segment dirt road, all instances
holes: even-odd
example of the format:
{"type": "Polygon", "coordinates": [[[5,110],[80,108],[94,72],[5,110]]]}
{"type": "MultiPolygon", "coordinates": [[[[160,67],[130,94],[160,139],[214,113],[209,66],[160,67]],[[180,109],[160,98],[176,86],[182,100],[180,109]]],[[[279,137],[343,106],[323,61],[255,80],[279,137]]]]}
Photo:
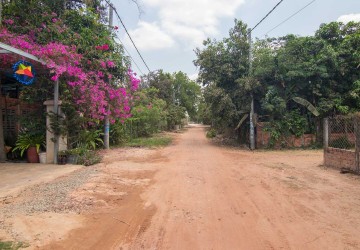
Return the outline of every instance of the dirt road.
{"type": "Polygon", "coordinates": [[[322,151],[261,151],[254,152],[217,147],[206,140],[204,128],[200,126],[193,126],[184,133],[176,135],[175,142],[167,148],[154,150],[136,149],[120,149],[106,152],[104,163],[94,168],[96,172],[86,184],[72,192],[70,196],[74,207],[80,204],[86,208],[75,214],[71,209],[65,213],[53,211],[22,215],[5,222],[21,237],[28,241],[33,249],[360,249],[360,178],[352,175],[341,175],[337,170],[322,168],[322,151]]]}

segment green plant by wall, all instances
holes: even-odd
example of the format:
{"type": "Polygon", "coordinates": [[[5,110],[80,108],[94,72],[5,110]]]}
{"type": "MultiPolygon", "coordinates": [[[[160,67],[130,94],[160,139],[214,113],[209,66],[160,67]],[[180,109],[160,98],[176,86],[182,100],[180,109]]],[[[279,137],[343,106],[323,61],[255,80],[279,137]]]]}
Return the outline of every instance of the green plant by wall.
{"type": "Polygon", "coordinates": [[[102,156],[98,154],[98,152],[91,150],[84,150],[79,156],[77,160],[77,164],[78,164],[82,165],[87,166],[93,165],[101,162],[102,158],[102,156]]]}
{"type": "Polygon", "coordinates": [[[289,146],[287,139],[292,135],[299,137],[303,135],[306,131],[308,127],[308,123],[305,117],[301,116],[299,110],[294,110],[284,115],[283,119],[279,120],[274,120],[266,124],[263,131],[269,132],[270,136],[269,145],[270,148],[275,147],[276,143],[280,143],[280,146],[283,147],[289,146]]]}

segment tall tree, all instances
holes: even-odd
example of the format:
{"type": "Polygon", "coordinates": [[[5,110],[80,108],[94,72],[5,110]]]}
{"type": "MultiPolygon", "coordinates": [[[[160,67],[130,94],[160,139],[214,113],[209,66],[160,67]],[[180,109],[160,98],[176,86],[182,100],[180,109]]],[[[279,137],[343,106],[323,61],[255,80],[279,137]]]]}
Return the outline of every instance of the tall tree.
{"type": "Polygon", "coordinates": [[[257,81],[253,78],[248,77],[249,72],[249,62],[248,58],[249,52],[247,25],[241,21],[235,19],[235,25],[229,32],[229,37],[219,41],[207,39],[203,44],[205,49],[196,48],[195,52],[198,58],[193,62],[199,69],[199,81],[209,89],[205,91],[205,99],[211,109],[214,125],[223,128],[235,128],[244,113],[250,111],[250,92],[253,92],[258,86],[257,81]],[[225,115],[228,119],[218,119],[225,115]]]}

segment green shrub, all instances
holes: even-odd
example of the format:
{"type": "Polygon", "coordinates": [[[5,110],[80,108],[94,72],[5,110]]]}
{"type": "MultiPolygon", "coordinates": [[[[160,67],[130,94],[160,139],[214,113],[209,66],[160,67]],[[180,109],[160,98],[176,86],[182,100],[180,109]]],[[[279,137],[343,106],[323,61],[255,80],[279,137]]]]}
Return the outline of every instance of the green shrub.
{"type": "Polygon", "coordinates": [[[19,242],[3,241],[5,242],[1,241],[0,242],[0,249],[3,250],[17,250],[21,248],[26,248],[30,246],[29,244],[23,242],[19,242]]]}
{"type": "Polygon", "coordinates": [[[163,136],[156,136],[152,137],[147,137],[135,138],[126,143],[126,146],[135,147],[148,147],[150,148],[167,146],[168,145],[172,142],[172,138],[171,137],[163,136]]]}
{"type": "Polygon", "coordinates": [[[216,130],[215,129],[211,129],[206,133],[206,137],[210,138],[214,138],[217,134],[216,130]]]}
{"type": "Polygon", "coordinates": [[[119,121],[110,126],[110,141],[111,145],[122,145],[128,141],[129,141],[130,137],[131,137],[130,133],[127,132],[126,125],[125,123],[122,123],[119,121]]]}
{"type": "Polygon", "coordinates": [[[102,156],[98,154],[98,152],[90,150],[85,150],[87,151],[82,151],[84,152],[80,155],[79,156],[77,160],[77,164],[82,164],[80,165],[88,166],[96,164],[101,162],[102,158],[102,156]]]}

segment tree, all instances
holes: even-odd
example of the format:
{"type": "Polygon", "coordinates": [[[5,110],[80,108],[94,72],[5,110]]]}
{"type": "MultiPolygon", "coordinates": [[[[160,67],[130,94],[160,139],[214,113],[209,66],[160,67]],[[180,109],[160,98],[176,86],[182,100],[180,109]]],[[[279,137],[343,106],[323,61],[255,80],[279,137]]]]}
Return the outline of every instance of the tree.
{"type": "MultiPolygon", "coordinates": [[[[47,97],[51,97],[53,81],[59,81],[61,98],[64,104],[73,106],[76,110],[78,115],[87,118],[86,123],[97,124],[108,115],[112,121],[129,119],[130,113],[132,96],[139,84],[139,80],[131,70],[128,58],[124,54],[122,46],[116,43],[114,36],[115,26],[112,30],[102,22],[97,7],[80,9],[71,7],[67,10],[54,4],[66,1],[54,1],[40,0],[30,1],[16,0],[4,4],[4,19],[2,23],[5,26],[0,28],[0,35],[1,41],[32,54],[46,62],[46,67],[51,76],[46,78],[39,78],[33,86],[26,88],[27,93],[26,100],[31,100],[45,101],[38,99],[44,91],[48,93],[47,97]],[[32,13],[31,17],[26,13],[32,13]]],[[[1,64],[5,67],[11,67],[11,62],[3,54],[1,64]]],[[[87,1],[88,6],[91,2],[100,6],[101,1],[87,1]]]]}
{"type": "Polygon", "coordinates": [[[185,110],[191,118],[195,118],[200,95],[200,86],[195,82],[190,80],[188,76],[184,73],[180,71],[172,74],[164,72],[162,69],[157,71],[151,72],[147,75],[143,77],[142,88],[155,88],[159,91],[156,93],[156,97],[165,101],[166,105],[165,107],[167,114],[167,120],[169,129],[181,123],[181,119],[185,118],[185,110]]]}
{"type": "Polygon", "coordinates": [[[201,89],[199,85],[195,82],[190,80],[188,76],[184,73],[180,71],[179,72],[175,72],[172,77],[173,77],[175,104],[176,104],[185,108],[191,119],[195,118],[199,101],[199,98],[201,93],[201,89]]]}
{"type": "Polygon", "coordinates": [[[244,113],[249,112],[250,108],[250,93],[254,92],[258,87],[258,83],[256,79],[249,77],[249,63],[248,59],[249,51],[247,25],[241,21],[235,20],[235,25],[229,32],[229,37],[219,41],[207,39],[204,43],[205,48],[201,49],[197,48],[195,51],[197,58],[193,63],[199,67],[199,80],[206,88],[204,95],[212,117],[213,125],[220,129],[231,129],[235,128],[244,113]]]}

